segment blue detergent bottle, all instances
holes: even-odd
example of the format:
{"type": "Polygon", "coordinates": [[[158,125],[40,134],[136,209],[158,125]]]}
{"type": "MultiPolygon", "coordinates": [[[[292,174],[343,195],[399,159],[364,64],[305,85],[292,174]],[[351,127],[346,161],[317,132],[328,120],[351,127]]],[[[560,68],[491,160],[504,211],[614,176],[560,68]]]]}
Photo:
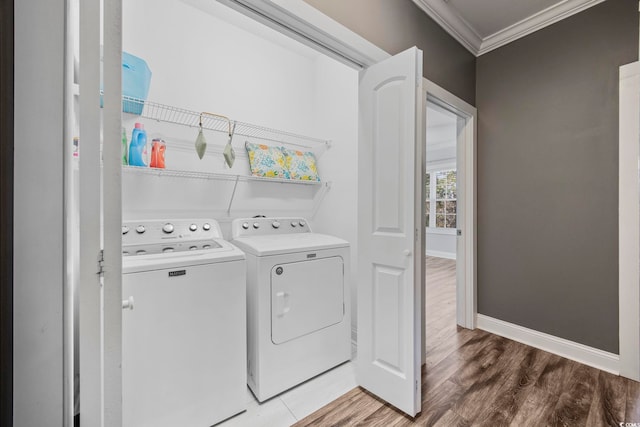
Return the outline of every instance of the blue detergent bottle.
{"type": "Polygon", "coordinates": [[[135,123],[129,148],[129,165],[133,166],[137,166],[146,167],[147,165],[144,160],[144,155],[146,150],[147,140],[147,135],[145,130],[143,124],[139,123],[135,123]]]}

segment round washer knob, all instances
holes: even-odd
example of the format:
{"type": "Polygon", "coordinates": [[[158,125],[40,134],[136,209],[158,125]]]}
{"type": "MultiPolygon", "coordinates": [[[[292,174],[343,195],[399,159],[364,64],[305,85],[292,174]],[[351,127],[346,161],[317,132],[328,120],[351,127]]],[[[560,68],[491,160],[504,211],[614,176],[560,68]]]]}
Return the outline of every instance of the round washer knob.
{"type": "Polygon", "coordinates": [[[122,226],[122,235],[126,235],[130,230],[128,226],[122,226]]]}
{"type": "Polygon", "coordinates": [[[298,224],[294,221],[292,221],[291,224],[292,227],[296,227],[297,225],[298,224]]]}
{"type": "Polygon", "coordinates": [[[277,221],[275,221],[272,224],[272,226],[274,229],[278,229],[279,228],[281,224],[277,221]]]}
{"type": "Polygon", "coordinates": [[[202,230],[209,231],[211,229],[211,225],[209,223],[205,223],[206,224],[203,224],[202,228],[204,229],[202,230]]]}
{"type": "Polygon", "coordinates": [[[258,229],[260,226],[261,225],[257,222],[255,222],[254,224],[253,222],[253,227],[254,229],[258,229]]]}
{"type": "Polygon", "coordinates": [[[242,228],[246,230],[249,229],[249,224],[248,222],[244,222],[242,225],[242,228]]]}
{"type": "Polygon", "coordinates": [[[136,232],[139,234],[143,234],[146,230],[146,228],[142,225],[140,225],[136,227],[136,232]]]}
{"type": "Polygon", "coordinates": [[[174,248],[172,247],[166,247],[164,248],[163,249],[163,253],[167,253],[174,252],[174,248]]]}
{"type": "Polygon", "coordinates": [[[146,254],[146,250],[144,250],[140,249],[142,250],[137,250],[136,253],[136,255],[144,255],[146,254]]]}
{"type": "Polygon", "coordinates": [[[163,227],[162,229],[164,233],[169,234],[170,234],[174,231],[174,227],[173,224],[169,223],[166,223],[163,227]]]}
{"type": "Polygon", "coordinates": [[[192,224],[189,226],[189,230],[193,232],[195,232],[197,229],[198,228],[196,224],[192,224]]]}
{"type": "Polygon", "coordinates": [[[304,227],[306,224],[306,222],[304,221],[300,221],[299,223],[300,227],[304,227]]]}

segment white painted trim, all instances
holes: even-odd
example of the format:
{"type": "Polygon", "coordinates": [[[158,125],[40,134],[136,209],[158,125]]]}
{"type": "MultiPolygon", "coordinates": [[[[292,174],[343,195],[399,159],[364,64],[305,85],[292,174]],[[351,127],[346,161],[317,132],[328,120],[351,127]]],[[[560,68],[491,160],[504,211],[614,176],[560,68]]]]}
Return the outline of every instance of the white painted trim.
{"type": "Polygon", "coordinates": [[[578,13],[600,3],[605,0],[564,0],[493,34],[482,38],[475,29],[444,1],[440,0],[413,0],[415,4],[423,10],[455,39],[476,56],[486,53],[578,13]]]}
{"type": "Polygon", "coordinates": [[[464,118],[464,124],[458,133],[457,152],[457,166],[458,182],[463,183],[458,195],[458,204],[459,208],[458,225],[462,231],[462,235],[457,237],[459,250],[456,256],[457,262],[457,280],[456,311],[457,323],[465,328],[472,329],[476,328],[477,298],[477,273],[476,269],[477,261],[476,249],[477,245],[477,229],[476,210],[477,190],[476,179],[477,161],[476,157],[477,131],[476,119],[477,115],[476,108],[432,82],[424,78],[424,91],[427,99],[464,118]]]}
{"type": "Polygon", "coordinates": [[[452,229],[432,227],[426,227],[426,234],[448,235],[455,235],[456,233],[456,229],[452,229]]]}
{"type": "Polygon", "coordinates": [[[426,256],[456,260],[456,254],[454,253],[447,252],[434,250],[426,250],[426,256]]]}
{"type": "Polygon", "coordinates": [[[522,343],[575,361],[617,375],[619,370],[619,359],[618,355],[561,338],[524,327],[487,316],[478,313],[477,318],[477,327],[485,331],[522,343]]]}
{"type": "MultiPolygon", "coordinates": [[[[102,153],[102,192],[103,196],[102,215],[104,263],[102,328],[103,340],[103,418],[105,426],[122,426],[122,271],[122,178],[121,145],[104,143],[102,153]]],[[[103,0],[103,51],[104,107],[102,111],[103,141],[120,141],[122,132],[122,0],[103,0]]]]}
{"type": "Polygon", "coordinates": [[[84,0],[79,3],[80,30],[79,39],[79,66],[82,71],[78,76],[79,86],[79,136],[81,143],[79,162],[79,206],[79,264],[80,268],[79,307],[79,351],[80,399],[82,407],[82,424],[99,427],[104,425],[104,412],[103,397],[104,385],[102,343],[102,290],[97,261],[101,245],[100,145],[101,135],[101,117],[99,96],[100,84],[100,52],[101,4],[100,0],[84,0]]]}
{"type": "Polygon", "coordinates": [[[456,40],[464,47],[472,53],[477,56],[482,44],[482,38],[477,32],[467,21],[462,18],[448,6],[447,2],[440,0],[413,0],[416,5],[421,9],[456,40]]]}
{"type": "Polygon", "coordinates": [[[619,80],[619,333],[620,375],[636,380],[640,380],[640,181],[639,166],[640,154],[640,63],[637,62],[620,67],[619,80]]]}
{"type": "Polygon", "coordinates": [[[517,23],[510,26],[483,39],[480,50],[478,52],[478,56],[498,48],[532,33],[576,14],[600,3],[605,0],[564,0],[517,23]]]}
{"type": "Polygon", "coordinates": [[[388,53],[368,41],[301,0],[216,0],[302,43],[352,67],[360,68],[372,65],[390,57],[388,53]]]}

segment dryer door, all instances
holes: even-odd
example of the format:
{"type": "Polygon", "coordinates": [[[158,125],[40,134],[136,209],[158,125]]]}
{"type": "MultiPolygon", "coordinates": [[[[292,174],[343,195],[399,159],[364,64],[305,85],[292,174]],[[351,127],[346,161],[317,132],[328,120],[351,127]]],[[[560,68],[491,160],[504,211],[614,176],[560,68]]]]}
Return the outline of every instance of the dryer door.
{"type": "Polygon", "coordinates": [[[283,264],[276,264],[271,271],[271,336],[273,344],[281,344],[291,340],[341,322],[344,317],[344,287],[343,258],[333,257],[283,264]]]}

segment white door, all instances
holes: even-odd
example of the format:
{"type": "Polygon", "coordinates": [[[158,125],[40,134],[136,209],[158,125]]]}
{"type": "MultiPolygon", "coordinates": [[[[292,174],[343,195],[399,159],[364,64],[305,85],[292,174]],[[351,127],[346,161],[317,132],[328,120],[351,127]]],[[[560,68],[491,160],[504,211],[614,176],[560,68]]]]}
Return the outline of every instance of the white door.
{"type": "Polygon", "coordinates": [[[421,410],[421,281],[424,259],[423,233],[424,229],[423,196],[424,157],[422,131],[422,52],[415,47],[363,70],[360,76],[359,99],[360,121],[358,159],[358,243],[359,247],[358,272],[358,351],[357,378],[359,385],[413,417],[421,410]]]}

